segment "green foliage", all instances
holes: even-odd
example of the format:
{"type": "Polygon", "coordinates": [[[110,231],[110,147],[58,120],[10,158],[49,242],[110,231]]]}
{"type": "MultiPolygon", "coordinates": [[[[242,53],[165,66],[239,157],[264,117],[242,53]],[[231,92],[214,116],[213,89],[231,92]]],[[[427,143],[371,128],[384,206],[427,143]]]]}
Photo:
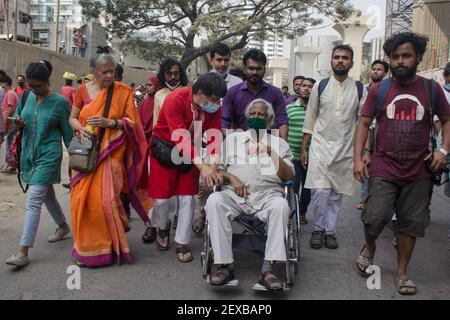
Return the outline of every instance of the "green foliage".
{"type": "MultiPolygon", "coordinates": [[[[84,15],[89,18],[96,18],[103,16],[107,23],[106,28],[115,35],[125,40],[133,37],[135,32],[141,30],[151,30],[157,43],[172,44],[183,47],[181,58],[182,64],[186,67],[194,60],[208,52],[212,44],[222,41],[228,43],[233,50],[244,48],[252,37],[266,39],[270,32],[277,32],[289,39],[305,34],[310,27],[319,25],[322,21],[316,17],[315,13],[327,16],[334,20],[348,18],[354,10],[347,0],[174,0],[80,0],[84,15]],[[201,40],[205,40],[198,48],[194,44],[201,40]]],[[[164,52],[171,55],[175,54],[164,52]]]]}

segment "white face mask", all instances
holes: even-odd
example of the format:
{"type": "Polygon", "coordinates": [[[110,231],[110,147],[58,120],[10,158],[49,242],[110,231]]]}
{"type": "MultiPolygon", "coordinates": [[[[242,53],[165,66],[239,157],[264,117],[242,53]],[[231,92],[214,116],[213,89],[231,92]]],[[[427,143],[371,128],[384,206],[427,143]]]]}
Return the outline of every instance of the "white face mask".
{"type": "Polygon", "coordinates": [[[178,86],[179,88],[180,82],[178,82],[175,86],[171,86],[166,80],[165,84],[167,88],[170,88],[168,89],[172,91],[175,90],[178,86]]]}
{"type": "Polygon", "coordinates": [[[223,73],[213,68],[212,71],[212,72],[216,73],[220,75],[221,75],[225,80],[228,74],[228,70],[224,72],[223,73]]]}

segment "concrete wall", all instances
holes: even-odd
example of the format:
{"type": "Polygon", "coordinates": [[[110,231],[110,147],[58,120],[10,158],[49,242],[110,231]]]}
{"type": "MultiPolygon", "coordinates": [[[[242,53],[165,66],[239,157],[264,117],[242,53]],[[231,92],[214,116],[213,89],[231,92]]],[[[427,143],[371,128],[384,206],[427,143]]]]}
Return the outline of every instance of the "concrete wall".
{"type": "MultiPolygon", "coordinates": [[[[62,76],[64,72],[68,71],[74,73],[79,77],[89,72],[88,60],[78,57],[65,54],[61,54],[44,49],[32,47],[29,44],[15,43],[4,40],[0,40],[0,69],[5,70],[8,75],[13,79],[13,87],[15,82],[15,76],[18,74],[24,74],[29,63],[36,62],[40,60],[47,60],[53,65],[53,71],[51,79],[51,87],[58,90],[64,83],[62,76]]],[[[124,74],[124,82],[128,84],[132,82],[137,83],[145,83],[150,74],[148,71],[125,67],[124,74]]]]}

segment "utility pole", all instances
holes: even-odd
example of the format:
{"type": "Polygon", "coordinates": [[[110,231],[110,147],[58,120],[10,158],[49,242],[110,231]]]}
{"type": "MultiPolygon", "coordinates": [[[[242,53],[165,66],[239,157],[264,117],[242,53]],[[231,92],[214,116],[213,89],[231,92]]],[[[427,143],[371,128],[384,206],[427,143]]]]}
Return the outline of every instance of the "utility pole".
{"type": "Polygon", "coordinates": [[[9,11],[8,0],[2,0],[3,9],[5,22],[5,26],[6,36],[7,40],[9,40],[9,11]]]}
{"type": "Polygon", "coordinates": [[[16,42],[17,42],[17,15],[18,11],[17,4],[17,0],[13,0],[13,14],[12,12],[13,18],[13,41],[16,42]]]}
{"type": "Polygon", "coordinates": [[[60,0],[57,0],[56,15],[56,36],[55,51],[58,52],[59,46],[59,25],[60,7],[60,0]]]}

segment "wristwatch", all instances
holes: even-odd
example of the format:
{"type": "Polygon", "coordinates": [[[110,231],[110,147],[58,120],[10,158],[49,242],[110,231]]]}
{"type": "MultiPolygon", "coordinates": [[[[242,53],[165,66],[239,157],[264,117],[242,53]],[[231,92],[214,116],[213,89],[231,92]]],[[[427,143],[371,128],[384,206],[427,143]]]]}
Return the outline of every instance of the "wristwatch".
{"type": "Polygon", "coordinates": [[[448,151],[443,148],[441,148],[437,151],[439,151],[445,155],[446,157],[448,153],[448,151]]]}

